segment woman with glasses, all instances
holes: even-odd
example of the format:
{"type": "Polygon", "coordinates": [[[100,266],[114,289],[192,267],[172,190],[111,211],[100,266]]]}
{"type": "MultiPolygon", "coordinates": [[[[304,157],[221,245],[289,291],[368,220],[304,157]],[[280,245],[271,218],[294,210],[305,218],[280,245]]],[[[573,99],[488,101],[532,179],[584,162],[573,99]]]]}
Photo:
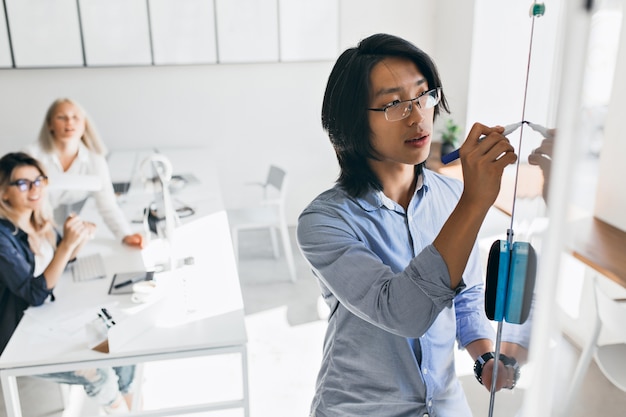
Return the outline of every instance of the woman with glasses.
{"type": "MultiPolygon", "coordinates": [[[[94,197],[98,210],[108,227],[114,235],[128,245],[142,248],[144,244],[143,235],[131,232],[130,227],[117,203],[112,185],[107,163],[104,157],[106,150],[90,118],[78,103],[67,98],[62,98],[54,101],[48,109],[39,136],[38,143],[28,147],[26,151],[44,164],[50,174],[57,176],[64,173],[75,175],[91,175],[97,177],[101,184],[99,190],[92,192],[81,190],[56,190],[50,193],[50,202],[55,209],[62,205],[71,205],[85,200],[91,193],[94,197]]],[[[64,211],[62,217],[66,217],[64,211]]]]}
{"type": "MultiPolygon", "coordinates": [[[[27,308],[43,304],[47,300],[54,301],[53,290],[67,265],[74,258],[84,244],[94,233],[95,225],[81,220],[78,216],[71,216],[64,222],[62,238],[54,229],[50,218],[51,214],[46,199],[47,176],[41,163],[25,153],[10,153],[0,158],[0,352],[2,353],[27,308]]],[[[58,382],[83,385],[87,394],[92,397],[109,412],[128,409],[127,401],[131,401],[129,390],[134,377],[134,366],[116,368],[91,369],[43,375],[39,377],[58,382]]]]}
{"type": "MultiPolygon", "coordinates": [[[[503,169],[517,158],[507,139],[501,135],[503,128],[474,124],[460,152],[465,183],[436,174],[425,166],[430,151],[434,120],[441,110],[449,111],[439,75],[432,58],[409,42],[388,34],[375,34],[340,55],[329,77],[322,105],[322,123],[335,150],[341,171],[335,186],[315,198],[299,217],[297,233],[299,245],[320,284],[322,295],[330,309],[322,360],[310,416],[424,416],[453,417],[472,416],[454,369],[454,340],[476,360],[493,349],[494,329],[484,313],[484,290],[478,249],[475,242],[481,224],[498,193],[503,169]]],[[[501,355],[497,389],[513,386],[513,359],[501,355]]],[[[484,363],[481,383],[490,388],[493,359],[484,363]]]]}

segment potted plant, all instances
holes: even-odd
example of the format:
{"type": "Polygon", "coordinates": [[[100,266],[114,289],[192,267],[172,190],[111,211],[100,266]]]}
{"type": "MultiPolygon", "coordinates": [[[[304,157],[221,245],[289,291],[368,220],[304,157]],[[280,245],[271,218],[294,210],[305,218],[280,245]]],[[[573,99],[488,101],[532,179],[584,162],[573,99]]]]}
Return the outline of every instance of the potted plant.
{"type": "Polygon", "coordinates": [[[460,126],[453,121],[453,119],[448,119],[445,124],[442,130],[441,139],[441,155],[446,155],[450,153],[456,149],[459,143],[460,126]]]}

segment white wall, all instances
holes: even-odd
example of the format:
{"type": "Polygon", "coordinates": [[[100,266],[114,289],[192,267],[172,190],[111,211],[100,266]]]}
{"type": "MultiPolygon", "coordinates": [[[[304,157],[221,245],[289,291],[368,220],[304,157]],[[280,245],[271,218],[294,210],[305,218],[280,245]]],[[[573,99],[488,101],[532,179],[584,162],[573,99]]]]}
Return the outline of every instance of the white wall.
{"type": "MultiPolygon", "coordinates": [[[[529,15],[530,2],[519,0],[503,2],[498,0],[476,0],[472,53],[469,86],[467,124],[468,129],[474,121],[489,125],[505,125],[521,121],[523,115],[526,120],[546,126],[554,126],[555,120],[551,107],[556,99],[554,85],[558,85],[557,79],[553,78],[556,64],[557,50],[558,21],[560,14],[560,0],[551,2],[546,5],[545,15],[533,19],[529,15]],[[524,102],[531,33],[533,38],[525,108],[524,102]]],[[[518,152],[523,162],[531,151],[538,146],[542,138],[527,127],[524,131],[523,147],[518,152]]],[[[520,130],[508,137],[514,145],[518,145],[520,130]]]]}
{"type": "MultiPolygon", "coordinates": [[[[0,69],[0,133],[0,153],[16,150],[35,139],[48,105],[57,97],[69,96],[81,103],[91,115],[109,149],[206,145],[213,150],[227,208],[244,205],[248,195],[243,183],[264,177],[268,166],[272,162],[282,166],[291,173],[290,194],[287,207],[290,224],[295,224],[298,214],[313,197],[333,184],[338,172],[334,151],[320,125],[320,110],[324,90],[333,62],[322,62],[140,67],[52,69],[0,69]]],[[[441,60],[440,71],[462,85],[465,71],[454,77],[457,50],[449,60],[444,53],[435,51],[436,46],[457,44],[467,47],[471,19],[455,17],[454,29],[438,24],[451,0],[439,3],[434,0],[340,0],[340,52],[373,32],[387,32],[405,37],[441,60]]],[[[464,92],[451,92],[452,102],[465,103],[464,92]]]]}
{"type": "Polygon", "coordinates": [[[626,113],[626,82],[623,75],[626,70],[626,24],[622,23],[620,42],[614,74],[618,75],[613,78],[613,88],[605,124],[604,137],[600,159],[600,167],[598,179],[595,212],[596,216],[622,230],[626,231],[626,189],[623,178],[622,166],[626,148],[622,124],[623,118],[626,113]]]}
{"type": "Polygon", "coordinates": [[[329,72],[330,62],[299,64],[220,65],[172,67],[90,68],[42,70],[7,70],[0,73],[0,111],[2,115],[2,152],[14,150],[35,139],[48,105],[55,97],[68,96],[79,101],[90,113],[109,149],[123,149],[204,145],[213,149],[226,205],[235,207],[246,202],[246,191],[240,184],[264,177],[270,161],[283,166],[293,175],[289,208],[292,212],[300,208],[313,192],[332,183],[336,173],[334,155],[319,124],[319,109],[324,87],[324,75],[329,72]]]}
{"type": "Polygon", "coordinates": [[[439,0],[433,22],[434,44],[432,55],[438,67],[451,111],[450,115],[442,114],[437,124],[440,127],[446,119],[451,118],[461,127],[465,126],[467,122],[468,91],[470,83],[470,64],[473,51],[473,33],[475,22],[474,14],[476,0],[439,0]]]}

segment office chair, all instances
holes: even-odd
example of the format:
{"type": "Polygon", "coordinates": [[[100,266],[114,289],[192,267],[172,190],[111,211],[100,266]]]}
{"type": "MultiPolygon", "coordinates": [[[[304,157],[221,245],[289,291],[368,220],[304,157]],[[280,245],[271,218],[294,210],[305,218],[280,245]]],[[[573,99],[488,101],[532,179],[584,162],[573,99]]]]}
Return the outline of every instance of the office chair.
{"type": "Polygon", "coordinates": [[[285,202],[287,179],[287,175],[285,171],[277,166],[271,165],[265,182],[250,184],[261,187],[263,191],[263,198],[258,205],[238,209],[228,210],[228,218],[230,226],[235,256],[237,261],[239,260],[239,232],[244,230],[263,229],[269,229],[274,257],[279,259],[279,250],[277,241],[276,230],[280,233],[291,281],[296,282],[296,271],[285,213],[285,202]]]}
{"type": "Polygon", "coordinates": [[[578,394],[587,370],[592,358],[595,358],[596,363],[603,374],[611,383],[621,390],[626,392],[626,326],[624,326],[624,317],[626,317],[626,299],[615,299],[609,296],[597,277],[593,277],[593,281],[596,309],[596,317],[592,335],[582,352],[575,371],[569,393],[564,404],[563,416],[569,415],[569,411],[578,394]],[[603,329],[622,342],[600,345],[598,343],[600,334],[603,329]]]}

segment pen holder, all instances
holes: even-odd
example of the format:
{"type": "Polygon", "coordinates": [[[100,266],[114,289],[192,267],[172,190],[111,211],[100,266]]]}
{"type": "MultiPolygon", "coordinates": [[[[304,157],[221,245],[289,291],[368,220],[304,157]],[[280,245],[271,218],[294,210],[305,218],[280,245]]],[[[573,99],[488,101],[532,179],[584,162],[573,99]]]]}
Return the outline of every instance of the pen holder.
{"type": "Polygon", "coordinates": [[[96,351],[104,353],[119,352],[127,343],[131,342],[139,337],[145,332],[154,327],[157,319],[161,315],[161,301],[156,301],[134,311],[130,312],[117,311],[111,312],[103,308],[97,313],[98,317],[86,324],[86,337],[89,348],[96,351]]]}
{"type": "Polygon", "coordinates": [[[107,353],[109,349],[108,348],[108,337],[109,325],[107,325],[106,321],[98,317],[91,321],[86,324],[86,331],[87,343],[89,348],[94,350],[107,353]]]}

